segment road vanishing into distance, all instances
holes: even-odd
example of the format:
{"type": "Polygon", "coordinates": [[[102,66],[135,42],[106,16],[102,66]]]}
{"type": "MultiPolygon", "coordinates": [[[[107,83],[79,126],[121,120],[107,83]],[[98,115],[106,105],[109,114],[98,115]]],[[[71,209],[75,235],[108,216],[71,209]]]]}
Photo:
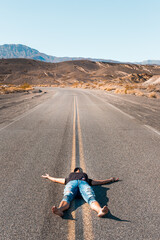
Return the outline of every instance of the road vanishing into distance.
{"type": "Polygon", "coordinates": [[[0,125],[0,152],[1,156],[0,163],[0,180],[1,184],[0,193],[0,224],[1,228],[0,235],[1,240],[67,240],[130,240],[159,240],[160,210],[160,180],[159,176],[160,170],[160,133],[158,128],[150,127],[138,117],[140,113],[136,115],[136,109],[132,110],[121,109],[111,103],[119,100],[115,97],[108,94],[106,99],[101,97],[100,93],[96,95],[94,91],[75,89],[57,89],[47,89],[49,97],[39,104],[8,122],[7,121],[0,125]],[[95,186],[94,188],[97,199],[103,207],[106,203],[111,211],[105,218],[98,218],[96,215],[82,199],[76,199],[62,218],[52,214],[51,209],[53,205],[58,206],[62,198],[64,186],[42,178],[41,175],[47,173],[54,177],[67,177],[74,166],[81,166],[92,179],[106,179],[114,176],[120,178],[119,182],[101,186],[95,186]]]}

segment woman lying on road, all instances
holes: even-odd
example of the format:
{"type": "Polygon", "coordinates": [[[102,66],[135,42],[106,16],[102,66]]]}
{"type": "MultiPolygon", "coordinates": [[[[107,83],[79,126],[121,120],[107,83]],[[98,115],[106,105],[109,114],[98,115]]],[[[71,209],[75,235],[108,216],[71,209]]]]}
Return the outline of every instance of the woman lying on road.
{"type": "Polygon", "coordinates": [[[106,205],[102,208],[101,208],[99,203],[97,202],[95,198],[95,194],[91,186],[101,185],[118,181],[120,179],[118,178],[112,178],[104,180],[95,180],[89,179],[87,174],[83,172],[82,168],[78,167],[73,170],[75,171],[70,173],[68,178],[56,178],[50,177],[47,173],[46,175],[42,175],[43,178],[48,179],[54,182],[66,185],[64,191],[64,196],[58,208],[54,205],[52,208],[53,213],[61,217],[63,216],[63,212],[68,209],[72,200],[79,195],[81,195],[86,202],[90,205],[91,209],[97,212],[97,217],[102,217],[107,214],[109,210],[107,206],[106,205]]]}

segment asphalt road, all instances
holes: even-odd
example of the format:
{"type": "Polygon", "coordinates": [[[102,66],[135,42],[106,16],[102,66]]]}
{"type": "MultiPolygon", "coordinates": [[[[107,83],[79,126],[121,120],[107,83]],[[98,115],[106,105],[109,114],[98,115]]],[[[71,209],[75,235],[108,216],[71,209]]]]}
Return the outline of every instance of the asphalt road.
{"type": "Polygon", "coordinates": [[[159,188],[160,180],[159,176],[160,168],[160,135],[158,129],[146,127],[144,122],[137,118],[134,111],[127,112],[111,104],[113,96],[107,99],[90,91],[74,89],[57,89],[42,103],[6,123],[0,124],[0,151],[1,155],[0,164],[0,180],[1,184],[0,193],[0,227],[0,240],[29,240],[33,239],[46,240],[70,239],[74,240],[102,240],[121,239],[126,240],[130,239],[135,240],[159,240],[160,210],[160,192],[159,188]],[[47,173],[56,177],[67,177],[74,165],[81,165],[92,179],[105,179],[113,176],[120,177],[121,181],[115,183],[94,188],[98,201],[103,205],[107,203],[111,213],[106,217],[101,219],[97,217],[95,212],[91,212],[89,206],[79,199],[75,200],[63,219],[50,213],[52,205],[58,205],[63,195],[63,185],[56,184],[41,178],[42,174],[47,173]]]}

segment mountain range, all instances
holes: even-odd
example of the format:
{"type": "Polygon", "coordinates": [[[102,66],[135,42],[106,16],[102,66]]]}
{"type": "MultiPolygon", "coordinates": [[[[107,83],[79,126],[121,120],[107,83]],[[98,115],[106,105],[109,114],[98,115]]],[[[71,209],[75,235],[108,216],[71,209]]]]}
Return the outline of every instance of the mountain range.
{"type": "MultiPolygon", "coordinates": [[[[55,63],[67,61],[82,60],[88,60],[98,62],[99,62],[120,63],[122,62],[106,59],[86,58],[78,57],[80,58],[72,57],[60,57],[52,56],[42,53],[37,50],[21,44],[3,44],[5,45],[0,45],[0,58],[8,59],[9,58],[24,58],[42,61],[44,62],[48,62],[55,63]]],[[[160,65],[160,60],[147,60],[139,63],[137,62],[134,64],[153,65],[160,65]]]]}

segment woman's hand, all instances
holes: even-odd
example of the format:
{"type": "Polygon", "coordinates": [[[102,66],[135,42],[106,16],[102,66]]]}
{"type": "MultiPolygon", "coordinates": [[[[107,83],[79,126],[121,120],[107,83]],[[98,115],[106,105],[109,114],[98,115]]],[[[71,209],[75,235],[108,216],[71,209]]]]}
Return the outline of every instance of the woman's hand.
{"type": "Polygon", "coordinates": [[[44,178],[47,179],[49,178],[49,174],[45,174],[45,175],[40,176],[44,178]]]}

